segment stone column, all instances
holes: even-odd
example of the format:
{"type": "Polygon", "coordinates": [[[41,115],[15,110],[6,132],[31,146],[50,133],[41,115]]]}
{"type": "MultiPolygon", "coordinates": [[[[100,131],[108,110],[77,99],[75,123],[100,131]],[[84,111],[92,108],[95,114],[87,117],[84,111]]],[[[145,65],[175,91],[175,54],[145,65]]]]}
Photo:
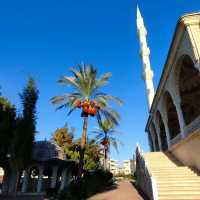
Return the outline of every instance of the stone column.
{"type": "Polygon", "coordinates": [[[27,190],[29,175],[29,170],[24,170],[24,175],[23,179],[22,188],[21,192],[25,193],[27,190]]]}
{"type": "Polygon", "coordinates": [[[168,150],[171,146],[170,137],[170,134],[168,126],[168,119],[166,114],[163,114],[163,117],[162,115],[165,130],[167,140],[168,150]]]}
{"type": "Polygon", "coordinates": [[[179,98],[177,98],[175,102],[175,105],[178,117],[180,129],[180,133],[182,138],[186,137],[185,136],[184,134],[185,122],[182,111],[181,106],[181,102],[179,98]]]}
{"type": "Polygon", "coordinates": [[[61,192],[65,187],[67,175],[67,169],[65,169],[67,168],[63,169],[61,177],[61,181],[60,190],[61,192]]]}
{"type": "Polygon", "coordinates": [[[160,129],[158,123],[154,123],[156,131],[155,135],[156,134],[157,134],[159,146],[160,151],[164,150],[162,148],[162,143],[160,135],[160,129]]]}
{"type": "Polygon", "coordinates": [[[42,166],[40,167],[39,168],[39,173],[38,178],[37,191],[38,193],[41,192],[42,186],[43,177],[43,173],[44,167],[42,166]]]}
{"type": "Polygon", "coordinates": [[[56,166],[53,167],[52,177],[51,184],[51,188],[55,188],[56,186],[57,177],[58,167],[56,166]]]}
{"type": "Polygon", "coordinates": [[[155,138],[156,136],[151,126],[149,132],[150,135],[149,136],[151,137],[153,148],[154,153],[156,151],[155,138]]]}

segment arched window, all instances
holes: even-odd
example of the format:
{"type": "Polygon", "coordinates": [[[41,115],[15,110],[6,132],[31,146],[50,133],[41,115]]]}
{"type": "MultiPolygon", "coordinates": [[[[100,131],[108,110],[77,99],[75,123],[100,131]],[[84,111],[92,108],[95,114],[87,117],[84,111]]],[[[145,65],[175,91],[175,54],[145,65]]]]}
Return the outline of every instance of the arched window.
{"type": "Polygon", "coordinates": [[[168,126],[169,130],[170,138],[171,139],[175,138],[180,132],[180,127],[177,113],[176,108],[174,104],[170,94],[168,93],[170,92],[166,92],[164,96],[165,100],[166,109],[167,111],[168,122],[168,126]]]}
{"type": "Polygon", "coordinates": [[[156,150],[154,151],[160,151],[158,140],[158,137],[154,123],[152,125],[153,135],[154,133],[154,139],[156,150]]]}
{"type": "Polygon", "coordinates": [[[193,62],[189,56],[184,56],[180,61],[179,63],[180,67],[180,71],[178,79],[179,83],[179,89],[181,100],[181,106],[184,118],[186,125],[188,125],[200,115],[200,74],[198,70],[194,67],[194,63],[193,62]]]}
{"type": "Polygon", "coordinates": [[[159,125],[160,130],[160,134],[162,149],[164,151],[168,149],[168,147],[166,133],[164,125],[160,112],[157,112],[157,118],[159,125]]]}

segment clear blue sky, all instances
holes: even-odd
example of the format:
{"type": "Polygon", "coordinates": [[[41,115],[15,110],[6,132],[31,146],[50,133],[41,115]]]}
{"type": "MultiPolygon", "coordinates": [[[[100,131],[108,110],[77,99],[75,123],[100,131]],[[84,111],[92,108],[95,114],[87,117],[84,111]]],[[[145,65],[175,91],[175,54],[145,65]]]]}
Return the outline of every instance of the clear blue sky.
{"type": "MultiPolygon", "coordinates": [[[[135,145],[138,141],[144,150],[148,150],[147,139],[144,130],[147,119],[147,105],[143,82],[141,79],[142,66],[139,56],[139,47],[136,32],[136,25],[135,20],[136,12],[136,1],[132,0],[73,0],[48,0],[21,1],[21,0],[0,1],[0,84],[2,88],[2,94],[5,96],[20,109],[19,93],[25,85],[28,75],[32,74],[36,80],[40,92],[40,96],[38,104],[37,139],[49,138],[55,129],[62,126],[67,122],[76,129],[77,138],[81,133],[82,123],[78,113],[74,113],[71,117],[67,117],[66,111],[59,111],[55,112],[55,108],[50,104],[49,99],[53,96],[69,90],[55,83],[61,75],[68,74],[68,68],[82,61],[90,63],[97,67],[100,73],[110,71],[114,74],[110,81],[110,85],[103,90],[124,99],[125,104],[122,108],[118,108],[122,118],[121,125],[117,128],[125,133],[120,138],[124,144],[120,149],[120,154],[116,154],[112,149],[111,155],[116,159],[121,160],[131,158],[135,150],[135,145]]],[[[178,18],[185,13],[197,11],[200,9],[200,4],[199,0],[176,0],[160,1],[139,0],[138,3],[145,21],[148,32],[148,40],[151,51],[151,61],[155,76],[155,86],[157,86],[158,82],[178,18]]],[[[89,133],[95,125],[95,121],[91,120],[89,133]]]]}

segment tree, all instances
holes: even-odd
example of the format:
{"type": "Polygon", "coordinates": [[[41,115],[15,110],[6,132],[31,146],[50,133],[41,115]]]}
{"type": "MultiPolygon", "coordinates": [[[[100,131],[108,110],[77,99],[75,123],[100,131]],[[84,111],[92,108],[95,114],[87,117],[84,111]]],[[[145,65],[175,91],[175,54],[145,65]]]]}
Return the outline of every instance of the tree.
{"type": "Polygon", "coordinates": [[[84,170],[94,170],[98,168],[99,168],[100,164],[101,151],[100,147],[96,142],[94,139],[90,139],[86,145],[86,148],[84,158],[84,167],[83,165],[84,170]]]}
{"type": "MultiPolygon", "coordinates": [[[[73,160],[78,163],[79,163],[80,157],[79,153],[80,149],[81,139],[74,139],[74,135],[75,129],[73,128],[68,128],[70,127],[66,124],[63,128],[58,128],[53,135],[52,139],[57,143],[57,145],[61,147],[66,155],[67,158],[73,160]]],[[[89,140],[87,144],[86,143],[84,158],[84,164],[83,169],[85,170],[89,170],[98,168],[99,164],[100,147],[96,144],[95,140],[89,140]]]]}
{"type": "MultiPolygon", "coordinates": [[[[24,169],[29,165],[32,160],[32,151],[35,138],[36,128],[36,105],[38,98],[39,93],[35,83],[34,79],[30,77],[27,84],[20,95],[21,100],[23,107],[22,114],[21,114],[17,117],[16,124],[16,128],[15,133],[13,139],[12,151],[11,158],[12,166],[14,166],[14,170],[15,170],[14,174],[18,180],[20,172],[20,171],[24,169]]],[[[16,186],[17,186],[18,181],[16,181],[16,186]]],[[[16,187],[15,188],[16,191],[16,187]]]]}
{"type": "Polygon", "coordinates": [[[65,94],[60,96],[56,96],[51,99],[52,103],[60,106],[56,109],[69,108],[69,112],[68,115],[70,115],[73,111],[77,109],[81,109],[81,116],[83,119],[83,128],[81,140],[80,160],[79,173],[79,177],[81,176],[81,172],[83,168],[84,162],[84,155],[86,144],[88,124],[88,116],[96,117],[99,123],[101,123],[103,117],[115,124],[118,124],[119,115],[108,105],[108,100],[112,100],[116,102],[121,105],[122,101],[115,97],[102,92],[100,90],[103,86],[107,84],[110,77],[111,77],[111,73],[104,73],[101,77],[97,78],[97,72],[92,65],[80,64],[82,65],[77,65],[78,69],[73,68],[70,70],[74,76],[63,76],[58,82],[67,86],[71,86],[74,92],[65,94]]]}
{"type": "Polygon", "coordinates": [[[67,157],[67,158],[71,158],[71,153],[73,152],[69,152],[73,150],[74,146],[74,137],[75,129],[73,128],[68,128],[70,127],[66,124],[64,127],[56,129],[55,133],[54,133],[52,138],[57,144],[57,145],[61,147],[65,153],[67,157]]]}
{"type": "Polygon", "coordinates": [[[15,119],[16,117],[16,111],[14,105],[13,105],[5,98],[1,96],[0,97],[0,166],[4,167],[4,169],[7,167],[8,163],[8,156],[10,153],[10,147],[12,143],[11,140],[13,138],[16,121],[15,119]]]}
{"type": "Polygon", "coordinates": [[[122,143],[116,138],[116,134],[119,134],[120,132],[116,130],[115,129],[115,124],[112,123],[108,120],[104,120],[103,122],[99,124],[99,128],[97,128],[92,132],[96,134],[96,140],[99,144],[103,145],[104,149],[104,169],[107,169],[107,157],[108,151],[109,153],[110,146],[113,146],[118,153],[118,145],[122,143]]]}

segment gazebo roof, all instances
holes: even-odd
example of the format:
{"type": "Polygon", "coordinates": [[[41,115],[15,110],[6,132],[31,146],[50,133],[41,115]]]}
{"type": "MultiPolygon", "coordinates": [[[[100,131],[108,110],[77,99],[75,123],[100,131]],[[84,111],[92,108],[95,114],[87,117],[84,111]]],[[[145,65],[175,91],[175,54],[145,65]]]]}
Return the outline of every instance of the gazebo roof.
{"type": "Polygon", "coordinates": [[[66,161],[66,157],[63,151],[53,140],[47,141],[43,140],[45,141],[39,141],[35,142],[33,149],[33,160],[37,161],[41,161],[56,160],[56,159],[66,161]]]}

